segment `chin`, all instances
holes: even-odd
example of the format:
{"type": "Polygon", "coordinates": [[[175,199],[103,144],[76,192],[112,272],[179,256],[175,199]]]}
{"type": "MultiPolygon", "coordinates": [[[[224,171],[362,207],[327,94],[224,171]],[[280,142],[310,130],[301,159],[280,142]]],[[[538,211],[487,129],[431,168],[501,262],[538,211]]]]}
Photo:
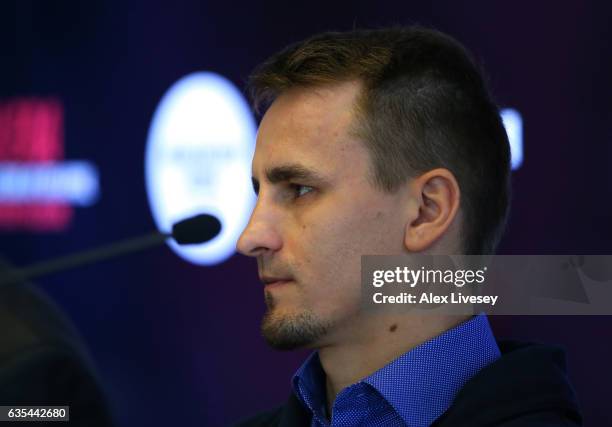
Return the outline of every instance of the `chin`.
{"type": "Polygon", "coordinates": [[[268,344],[273,348],[280,350],[293,350],[305,348],[314,348],[319,341],[326,335],[331,326],[328,322],[323,321],[309,311],[303,311],[299,313],[281,313],[276,304],[275,307],[267,311],[262,321],[261,328],[262,335],[268,344]]]}

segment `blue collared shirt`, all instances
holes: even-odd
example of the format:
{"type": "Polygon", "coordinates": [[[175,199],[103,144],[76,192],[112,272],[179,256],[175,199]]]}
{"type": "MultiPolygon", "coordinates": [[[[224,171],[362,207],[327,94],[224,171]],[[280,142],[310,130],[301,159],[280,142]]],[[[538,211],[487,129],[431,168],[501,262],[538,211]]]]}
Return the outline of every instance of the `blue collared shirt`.
{"type": "Polygon", "coordinates": [[[500,357],[500,352],[486,316],[481,314],[416,347],[362,380],[342,390],[333,403],[331,423],[327,420],[325,375],[316,352],[310,355],[294,376],[292,382],[294,391],[300,401],[309,409],[313,416],[311,425],[315,427],[330,426],[398,426],[421,427],[428,426],[448,409],[459,390],[480,370],[500,357]]]}

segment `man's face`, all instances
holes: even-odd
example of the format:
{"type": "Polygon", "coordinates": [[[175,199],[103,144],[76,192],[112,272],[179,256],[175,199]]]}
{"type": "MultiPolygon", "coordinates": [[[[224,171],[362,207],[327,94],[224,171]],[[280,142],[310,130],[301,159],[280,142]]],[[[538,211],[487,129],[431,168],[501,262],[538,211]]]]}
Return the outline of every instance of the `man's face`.
{"type": "Polygon", "coordinates": [[[405,200],[402,194],[386,194],[372,185],[369,153],[363,144],[350,131],[355,119],[353,104],[360,89],[359,83],[351,82],[323,88],[293,89],[280,96],[265,114],[259,129],[251,173],[259,198],[248,225],[239,239],[238,251],[257,258],[260,279],[265,283],[264,292],[268,309],[262,323],[262,333],[271,345],[278,348],[320,347],[357,337],[360,315],[360,256],[370,254],[397,254],[403,251],[404,225],[402,213],[405,200]]]}

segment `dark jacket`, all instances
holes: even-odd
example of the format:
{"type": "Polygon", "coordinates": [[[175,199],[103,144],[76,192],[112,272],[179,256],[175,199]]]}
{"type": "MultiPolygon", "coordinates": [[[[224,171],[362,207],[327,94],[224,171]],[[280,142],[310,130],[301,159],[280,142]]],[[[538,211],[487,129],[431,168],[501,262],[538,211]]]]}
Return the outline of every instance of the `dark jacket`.
{"type": "MultiPolygon", "coordinates": [[[[0,286],[0,405],[21,407],[28,406],[69,406],[70,426],[107,427],[114,423],[103,391],[87,351],[78,333],[72,324],[52,300],[33,285],[25,283],[0,286]]],[[[24,427],[28,425],[47,425],[46,422],[28,422],[20,421],[17,425],[24,427]]],[[[0,277],[7,266],[0,258],[0,277]]],[[[59,421],[58,425],[68,424],[59,421]]]]}
{"type": "MultiPolygon", "coordinates": [[[[515,427],[535,427],[578,426],[582,425],[582,420],[574,392],[567,378],[564,351],[557,347],[508,341],[498,341],[502,357],[476,374],[458,393],[449,409],[431,425],[438,427],[460,426],[479,427],[492,426],[515,427]]],[[[236,427],[259,427],[268,426],[291,427],[310,426],[311,418],[310,414],[292,392],[286,404],[274,410],[261,413],[236,425],[236,427]]]]}

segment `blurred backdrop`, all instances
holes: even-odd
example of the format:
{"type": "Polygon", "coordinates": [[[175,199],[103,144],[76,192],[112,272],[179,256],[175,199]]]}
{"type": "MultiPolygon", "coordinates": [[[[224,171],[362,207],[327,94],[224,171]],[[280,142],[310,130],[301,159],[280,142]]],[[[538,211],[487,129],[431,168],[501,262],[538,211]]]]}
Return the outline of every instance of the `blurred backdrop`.
{"type": "MultiPolygon", "coordinates": [[[[229,179],[223,165],[213,172],[192,161],[188,166],[197,177],[189,185],[209,189],[189,206],[190,195],[153,197],[151,174],[173,174],[161,166],[145,166],[146,149],[166,137],[153,135],[153,119],[172,87],[194,72],[212,72],[221,86],[212,86],[234,100],[207,107],[188,99],[186,108],[211,126],[226,117],[207,143],[211,149],[197,152],[204,165],[225,161],[240,179],[257,123],[243,104],[244,82],[254,66],[281,47],[319,31],[418,23],[447,32],[465,44],[485,67],[499,106],[516,110],[521,116],[523,160],[513,172],[514,196],[509,226],[499,252],[507,254],[610,254],[612,250],[612,106],[612,5],[607,2],[470,1],[390,2],[336,1],[283,2],[135,1],[60,1],[7,0],[0,2],[0,163],[0,191],[0,256],[19,266],[149,232],[181,212],[161,213],[151,206],[167,201],[172,207],[187,202],[185,209],[221,209],[228,227],[238,230],[242,215],[252,201],[250,193],[237,203],[235,197],[251,184],[229,179]],[[232,134],[232,151],[215,151],[215,141],[222,143],[226,131],[232,134]],[[232,195],[214,191],[214,182],[234,186],[232,195]]],[[[221,247],[219,253],[178,254],[166,245],[147,251],[39,279],[35,282],[60,306],[77,327],[96,366],[119,426],[220,426],[282,402],[288,396],[290,378],[307,353],[280,353],[268,349],[259,335],[259,322],[264,309],[262,286],[257,279],[255,262],[221,247]]],[[[567,349],[571,378],[577,390],[587,425],[612,425],[607,392],[612,376],[610,368],[612,317],[495,317],[492,324],[499,335],[563,345],[567,349]]],[[[192,125],[178,121],[168,125],[171,133],[192,125]]],[[[182,192],[181,176],[175,179],[169,193],[182,192]]],[[[188,152],[179,150],[174,155],[188,157],[188,152]]]]}

